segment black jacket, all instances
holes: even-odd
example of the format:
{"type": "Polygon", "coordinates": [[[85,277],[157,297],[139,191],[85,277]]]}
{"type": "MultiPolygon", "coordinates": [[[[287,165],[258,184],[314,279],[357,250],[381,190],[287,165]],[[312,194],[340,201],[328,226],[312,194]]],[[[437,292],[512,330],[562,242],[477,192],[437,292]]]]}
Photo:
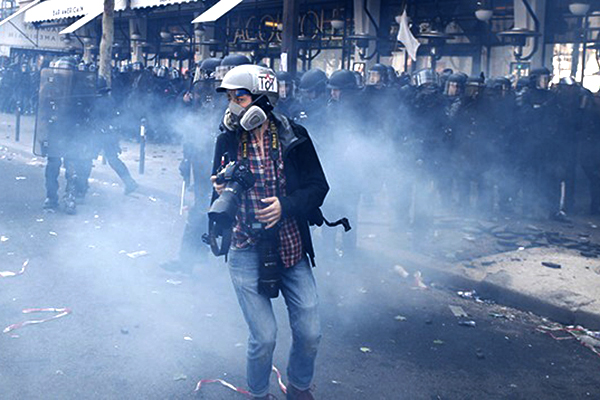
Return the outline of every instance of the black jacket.
{"type": "MultiPolygon", "coordinates": [[[[282,218],[290,217],[296,219],[300,231],[304,253],[308,255],[314,266],[314,250],[310,235],[309,224],[320,224],[322,220],[322,215],[319,208],[322,204],[329,189],[322,167],[312,142],[305,128],[276,113],[272,113],[270,117],[275,119],[283,155],[284,171],[286,178],[286,196],[279,198],[282,209],[282,218]]],[[[217,137],[214,157],[212,174],[216,175],[225,157],[227,162],[237,160],[240,133],[225,130],[217,137]]],[[[218,197],[214,190],[212,202],[218,197]]]]}

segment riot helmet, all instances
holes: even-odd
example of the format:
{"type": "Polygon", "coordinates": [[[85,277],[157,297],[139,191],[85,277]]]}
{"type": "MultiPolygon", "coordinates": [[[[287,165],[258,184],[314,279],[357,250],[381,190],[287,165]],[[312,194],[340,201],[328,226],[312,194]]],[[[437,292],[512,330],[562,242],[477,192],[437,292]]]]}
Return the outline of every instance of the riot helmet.
{"type": "Polygon", "coordinates": [[[244,65],[248,65],[252,63],[249,58],[244,55],[240,54],[231,54],[225,57],[224,57],[219,66],[216,67],[215,74],[215,80],[223,80],[224,76],[231,70],[237,66],[244,65]]]}
{"type": "Polygon", "coordinates": [[[279,71],[277,74],[278,85],[279,91],[279,98],[283,100],[294,97],[295,85],[292,76],[289,72],[283,71],[279,71]]]}
{"type": "Polygon", "coordinates": [[[438,80],[438,75],[434,70],[430,69],[422,69],[414,73],[414,77],[413,75],[415,87],[416,86],[419,88],[425,86],[437,86],[439,81],[438,80]]]}
{"type": "Polygon", "coordinates": [[[511,81],[505,77],[496,77],[488,81],[487,87],[492,90],[494,94],[504,97],[510,92],[512,85],[511,81]]]}
{"type": "Polygon", "coordinates": [[[319,97],[325,93],[327,82],[327,76],[323,70],[317,68],[313,68],[308,71],[302,75],[300,82],[299,87],[300,94],[302,99],[309,100],[313,100],[319,97]]]}
{"type": "Polygon", "coordinates": [[[363,89],[364,87],[364,80],[363,76],[360,72],[356,71],[352,71],[353,74],[355,78],[358,90],[359,89],[363,89]]]}
{"type": "Polygon", "coordinates": [[[55,63],[51,63],[51,67],[56,68],[75,70],[77,66],[77,64],[75,58],[71,56],[63,56],[53,62],[55,63]]]}
{"type": "Polygon", "coordinates": [[[272,111],[278,100],[278,82],[275,72],[269,68],[262,67],[255,65],[240,65],[230,70],[224,77],[220,85],[216,90],[220,92],[234,91],[236,96],[243,95],[250,95],[252,99],[252,103],[248,106],[244,107],[233,101],[231,101],[228,108],[229,120],[226,124],[229,128],[233,128],[238,125],[247,131],[253,130],[264,123],[267,119],[267,114],[272,111]]]}
{"type": "Polygon", "coordinates": [[[135,72],[139,72],[143,70],[144,68],[143,63],[139,61],[137,61],[132,64],[132,70],[135,72]]]}
{"type": "Polygon", "coordinates": [[[387,67],[386,65],[387,71],[387,76],[388,86],[393,86],[397,84],[398,82],[398,76],[396,71],[393,66],[389,65],[387,67]]]}
{"type": "Polygon", "coordinates": [[[468,77],[465,73],[454,73],[449,75],[446,81],[444,89],[444,95],[453,98],[462,96],[465,92],[465,88],[468,77]]]}
{"type": "Polygon", "coordinates": [[[132,71],[132,65],[128,63],[124,63],[120,66],[119,71],[122,74],[126,74],[132,71]]]}
{"type": "Polygon", "coordinates": [[[439,85],[444,91],[446,87],[446,83],[449,77],[454,73],[452,69],[451,68],[447,68],[443,70],[439,77],[439,85]]]}
{"type": "Polygon", "coordinates": [[[474,98],[479,96],[482,92],[485,84],[485,80],[483,76],[479,74],[479,76],[469,76],[466,82],[465,93],[467,97],[474,98]]]}
{"type": "Polygon", "coordinates": [[[214,79],[215,77],[216,68],[221,64],[221,59],[217,58],[207,58],[200,63],[196,68],[194,78],[194,82],[202,80],[207,80],[214,79]]]}
{"type": "Polygon", "coordinates": [[[388,85],[388,71],[386,66],[382,64],[377,63],[372,66],[369,70],[367,74],[366,85],[369,86],[377,86],[379,87],[388,85]]]}
{"type": "Polygon", "coordinates": [[[409,73],[405,71],[403,72],[402,72],[398,78],[398,84],[400,87],[409,86],[411,85],[411,78],[409,73]]]}
{"type": "Polygon", "coordinates": [[[331,99],[335,101],[339,101],[344,93],[350,91],[357,90],[358,88],[354,74],[350,71],[345,69],[342,69],[334,72],[331,76],[327,85],[327,88],[331,90],[331,99]]]}
{"type": "Polygon", "coordinates": [[[156,74],[157,77],[162,79],[167,77],[169,71],[167,67],[165,66],[160,66],[157,71],[156,74]]]}
{"type": "Polygon", "coordinates": [[[179,70],[175,68],[171,68],[170,70],[169,68],[169,79],[171,80],[175,80],[179,79],[181,75],[180,74],[179,70]]]}
{"type": "Polygon", "coordinates": [[[574,86],[578,85],[574,78],[569,76],[570,77],[564,77],[559,80],[558,85],[561,86],[574,86]]]}
{"type": "Polygon", "coordinates": [[[535,88],[543,90],[547,90],[549,88],[550,82],[551,73],[549,69],[545,67],[541,67],[539,68],[531,69],[530,76],[532,80],[532,84],[535,88]]]}

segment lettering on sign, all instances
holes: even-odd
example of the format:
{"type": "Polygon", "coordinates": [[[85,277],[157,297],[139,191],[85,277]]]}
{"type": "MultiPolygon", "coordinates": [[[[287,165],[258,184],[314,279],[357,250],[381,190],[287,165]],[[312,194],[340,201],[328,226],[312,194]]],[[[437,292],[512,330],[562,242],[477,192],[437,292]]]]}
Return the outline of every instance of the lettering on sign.
{"type": "Polygon", "coordinates": [[[53,9],[52,12],[52,17],[55,18],[65,17],[75,15],[83,14],[85,13],[84,8],[83,6],[71,6],[73,7],[61,8],[53,9]]]}

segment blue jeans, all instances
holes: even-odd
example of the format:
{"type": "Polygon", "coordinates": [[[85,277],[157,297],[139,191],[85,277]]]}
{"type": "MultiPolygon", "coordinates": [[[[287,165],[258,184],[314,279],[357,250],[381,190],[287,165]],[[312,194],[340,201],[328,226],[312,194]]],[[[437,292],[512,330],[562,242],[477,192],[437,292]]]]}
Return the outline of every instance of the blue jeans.
{"type": "MultiPolygon", "coordinates": [[[[241,250],[232,248],[229,254],[229,270],[242,312],[249,328],[249,336],[247,356],[247,379],[249,389],[252,395],[257,397],[264,396],[269,392],[269,386],[274,348],[276,344],[277,325],[270,298],[258,293],[259,264],[258,254],[254,248],[241,250]]],[[[307,260],[303,258],[298,264],[283,271],[281,278],[281,290],[287,306],[292,334],[292,344],[287,371],[288,383],[301,390],[310,388],[314,373],[314,366],[321,335],[321,330],[318,311],[318,298],[315,280],[307,260]]]]}

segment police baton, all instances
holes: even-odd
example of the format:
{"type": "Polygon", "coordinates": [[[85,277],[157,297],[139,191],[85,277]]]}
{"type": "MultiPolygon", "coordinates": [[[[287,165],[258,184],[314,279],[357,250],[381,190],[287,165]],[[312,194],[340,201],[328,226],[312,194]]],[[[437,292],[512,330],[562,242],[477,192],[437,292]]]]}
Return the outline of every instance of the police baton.
{"type": "Polygon", "coordinates": [[[146,136],[146,124],[147,122],[145,118],[141,118],[140,133],[140,145],[139,168],[139,174],[144,174],[145,166],[145,158],[146,136]]]}
{"type": "Polygon", "coordinates": [[[15,131],[15,141],[18,142],[20,141],[20,137],[21,119],[21,102],[17,100],[15,114],[16,118],[15,131]]]}

